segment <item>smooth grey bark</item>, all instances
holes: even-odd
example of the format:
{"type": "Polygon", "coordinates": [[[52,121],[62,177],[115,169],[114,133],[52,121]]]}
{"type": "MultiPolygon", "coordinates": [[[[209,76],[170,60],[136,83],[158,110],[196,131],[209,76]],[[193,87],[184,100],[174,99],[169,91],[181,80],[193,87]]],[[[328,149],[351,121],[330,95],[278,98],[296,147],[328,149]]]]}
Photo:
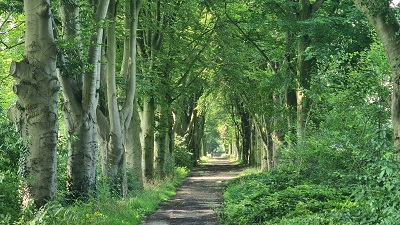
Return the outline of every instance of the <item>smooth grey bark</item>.
{"type": "Polygon", "coordinates": [[[376,0],[369,0],[365,1],[358,0],[354,0],[354,2],[357,7],[368,19],[373,26],[384,46],[391,70],[393,82],[393,88],[391,96],[391,114],[394,136],[394,153],[400,153],[400,66],[400,37],[399,33],[400,27],[399,23],[396,18],[395,11],[390,6],[390,1],[376,0]]]}
{"type": "Polygon", "coordinates": [[[121,122],[123,122],[123,126],[125,139],[124,145],[125,153],[125,158],[126,172],[125,170],[127,184],[125,185],[128,190],[143,189],[144,172],[143,165],[143,154],[140,140],[141,126],[139,115],[135,98],[136,94],[137,57],[138,50],[137,49],[137,37],[139,14],[142,2],[141,0],[137,0],[135,1],[131,1],[125,5],[125,27],[130,29],[129,37],[125,37],[124,60],[124,65],[122,68],[121,72],[127,79],[126,85],[127,95],[124,106],[125,106],[121,112],[121,122]],[[132,183],[137,184],[132,187],[132,183]],[[129,70],[129,73],[123,72],[129,70]]]}
{"type": "MultiPolygon", "coordinates": [[[[103,40],[103,27],[99,25],[90,37],[87,62],[91,67],[84,67],[82,63],[83,56],[81,51],[79,15],[79,5],[77,1],[63,0],[60,6],[61,19],[63,24],[63,39],[75,44],[78,50],[72,54],[63,54],[59,78],[61,82],[63,97],[63,112],[67,125],[69,137],[69,149],[67,167],[67,187],[73,200],[81,197],[85,198],[95,191],[97,182],[96,173],[98,146],[97,122],[96,121],[97,116],[96,111],[98,103],[98,99],[97,92],[99,79],[101,47],[103,40]],[[81,68],[75,71],[71,68],[81,68]]],[[[99,0],[93,12],[94,23],[100,24],[105,18],[109,3],[109,0],[99,0]]]]}
{"type": "Polygon", "coordinates": [[[271,169],[271,159],[272,143],[271,136],[272,128],[270,122],[262,116],[261,117],[256,115],[255,118],[256,131],[261,138],[260,138],[262,141],[262,145],[260,145],[260,149],[261,153],[260,157],[260,169],[263,170],[267,171],[271,169]]]}
{"type": "Polygon", "coordinates": [[[21,62],[12,62],[10,70],[10,74],[14,79],[16,83],[13,88],[14,92],[18,99],[15,106],[10,109],[8,115],[16,124],[23,141],[25,148],[22,153],[22,163],[23,175],[26,179],[21,186],[21,192],[23,196],[23,206],[26,207],[29,201],[33,201],[37,208],[42,206],[56,195],[56,171],[57,163],[56,152],[58,129],[58,118],[57,103],[59,88],[59,84],[56,73],[56,59],[57,49],[54,40],[52,23],[50,2],[47,0],[33,0],[29,1],[24,1],[25,23],[26,28],[24,58],[21,62]]]}
{"type": "Polygon", "coordinates": [[[173,160],[174,138],[175,126],[172,112],[171,107],[173,100],[169,91],[172,88],[169,86],[170,76],[169,71],[163,71],[161,78],[161,84],[158,93],[160,99],[156,105],[155,118],[154,148],[155,152],[155,170],[157,178],[163,178],[166,176],[173,175],[174,159],[173,160]]]}
{"type": "MultiPolygon", "coordinates": [[[[133,134],[127,134],[129,129],[133,114],[133,105],[136,87],[136,60],[137,52],[136,48],[137,38],[138,17],[141,1],[138,0],[125,2],[125,28],[129,31],[124,41],[124,54],[123,63],[121,69],[121,74],[125,79],[125,100],[121,110],[118,109],[118,104],[116,78],[116,11],[117,1],[111,0],[108,12],[109,25],[107,29],[107,40],[106,53],[105,57],[107,62],[105,77],[102,81],[101,85],[105,93],[103,104],[98,114],[98,118],[99,128],[104,150],[102,150],[102,169],[103,173],[114,188],[119,187],[118,183],[122,177],[123,184],[120,186],[127,188],[127,183],[129,179],[125,170],[129,166],[125,165],[126,160],[122,160],[127,152],[133,152],[133,149],[127,149],[127,144],[123,142],[127,140],[126,135],[132,137],[133,134]]],[[[126,194],[128,190],[114,190],[121,191],[126,194]]],[[[135,146],[129,143],[130,148],[135,146]]]]}
{"type": "Polygon", "coordinates": [[[144,104],[143,108],[141,124],[141,136],[142,150],[145,154],[144,158],[145,162],[144,168],[145,178],[148,180],[152,180],[154,177],[154,162],[155,158],[154,149],[154,117],[155,105],[154,98],[150,96],[145,96],[143,103],[144,104]]]}
{"type": "MultiPolygon", "coordinates": [[[[150,7],[145,13],[150,16],[154,15],[155,23],[156,25],[154,29],[145,28],[141,30],[141,38],[138,42],[138,54],[146,61],[148,68],[143,68],[143,74],[145,74],[149,77],[152,77],[157,75],[155,64],[155,59],[157,52],[161,48],[163,37],[162,28],[165,24],[163,22],[163,17],[161,13],[161,1],[157,0],[150,6],[154,6],[154,8],[150,7]]],[[[141,142],[143,151],[145,155],[144,160],[144,164],[145,176],[147,180],[152,180],[154,177],[154,162],[155,158],[154,147],[154,128],[156,103],[155,102],[156,97],[153,89],[146,92],[143,97],[143,109],[141,113],[141,142]]],[[[155,83],[154,78],[148,78],[146,82],[154,87],[155,83]]]]}
{"type": "Polygon", "coordinates": [[[142,148],[140,140],[140,120],[138,112],[136,108],[134,108],[133,113],[132,119],[129,127],[126,133],[125,138],[126,171],[127,181],[127,192],[130,190],[139,190],[143,189],[143,184],[144,178],[143,157],[142,148]]]}
{"type": "Polygon", "coordinates": [[[205,123],[205,116],[204,112],[200,113],[199,114],[197,109],[193,110],[196,114],[193,131],[194,129],[193,144],[193,155],[196,162],[200,159],[203,146],[204,127],[205,123]]]}
{"type": "Polygon", "coordinates": [[[175,145],[176,127],[177,123],[176,122],[176,118],[174,113],[171,109],[168,113],[168,125],[169,123],[168,131],[167,142],[169,146],[168,148],[168,152],[166,152],[165,172],[169,175],[173,175],[175,170],[175,156],[174,151],[175,145]]]}
{"type": "Polygon", "coordinates": [[[285,98],[278,94],[273,95],[273,99],[275,110],[275,116],[273,119],[273,126],[274,128],[272,133],[271,134],[271,139],[273,143],[272,145],[271,166],[273,168],[277,166],[279,162],[278,154],[280,150],[281,146],[284,141],[284,133],[282,127],[283,122],[285,117],[281,114],[277,112],[279,112],[285,107],[284,102],[286,102],[285,98]]]}
{"type": "Polygon", "coordinates": [[[155,124],[154,141],[155,163],[155,173],[158,178],[162,178],[166,176],[166,170],[165,165],[168,158],[169,147],[168,127],[169,129],[168,109],[165,105],[158,104],[156,108],[155,115],[155,124]]]}
{"type": "Polygon", "coordinates": [[[108,181],[112,187],[116,187],[117,185],[118,172],[123,152],[123,135],[117,102],[116,72],[116,37],[115,33],[116,23],[116,4],[115,0],[110,0],[108,11],[108,19],[109,23],[107,29],[106,35],[107,41],[105,58],[107,62],[106,67],[105,79],[100,79],[106,82],[102,83],[101,84],[106,94],[104,103],[107,105],[102,108],[106,108],[107,112],[104,114],[109,116],[105,119],[99,119],[101,112],[98,112],[98,116],[97,118],[100,132],[100,136],[102,140],[102,174],[107,177],[108,181]]]}

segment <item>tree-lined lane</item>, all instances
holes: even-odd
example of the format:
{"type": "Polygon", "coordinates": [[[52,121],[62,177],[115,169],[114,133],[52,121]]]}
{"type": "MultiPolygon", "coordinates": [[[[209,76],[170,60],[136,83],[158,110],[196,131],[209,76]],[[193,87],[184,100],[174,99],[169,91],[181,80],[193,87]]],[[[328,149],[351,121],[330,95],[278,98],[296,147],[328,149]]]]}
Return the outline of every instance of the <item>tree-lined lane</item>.
{"type": "Polygon", "coordinates": [[[208,224],[206,225],[218,224],[218,220],[215,215],[214,209],[222,203],[222,196],[223,182],[227,180],[235,178],[241,170],[239,166],[233,164],[226,159],[222,158],[214,158],[209,161],[210,165],[203,165],[195,168],[182,186],[177,189],[177,194],[172,198],[160,206],[160,208],[153,214],[149,216],[143,225],[165,225],[169,224],[192,225],[197,225],[208,224]]]}

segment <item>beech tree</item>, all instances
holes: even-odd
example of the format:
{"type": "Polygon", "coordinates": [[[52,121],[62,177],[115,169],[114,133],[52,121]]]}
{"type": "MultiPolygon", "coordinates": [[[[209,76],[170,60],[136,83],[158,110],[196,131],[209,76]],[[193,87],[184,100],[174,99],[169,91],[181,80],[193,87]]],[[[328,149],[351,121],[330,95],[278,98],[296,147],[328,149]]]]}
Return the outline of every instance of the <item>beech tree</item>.
{"type": "Polygon", "coordinates": [[[19,62],[12,62],[10,72],[16,83],[13,88],[14,93],[16,94],[18,99],[16,103],[9,111],[9,116],[16,124],[19,132],[24,141],[25,149],[22,154],[23,174],[26,178],[26,182],[22,184],[21,189],[25,207],[31,199],[37,207],[41,207],[55,196],[56,192],[56,148],[58,140],[58,120],[57,101],[59,89],[59,84],[56,73],[56,62],[57,48],[54,41],[52,21],[52,14],[49,0],[33,0],[31,1],[24,1],[25,23],[26,28],[25,39],[25,47],[23,60],[19,62]]]}
{"type": "Polygon", "coordinates": [[[95,5],[90,5],[88,10],[92,16],[95,27],[88,40],[88,50],[84,52],[81,30],[82,17],[80,15],[80,6],[77,0],[62,0],[60,6],[60,15],[62,22],[62,36],[63,42],[66,46],[61,57],[59,78],[61,82],[62,91],[63,95],[62,108],[68,129],[69,139],[68,170],[68,181],[67,186],[73,198],[86,197],[91,193],[95,191],[97,182],[96,173],[97,159],[98,149],[97,116],[96,112],[98,104],[98,85],[100,77],[100,69],[101,47],[103,40],[103,22],[106,16],[109,4],[109,0],[102,0],[94,2],[95,5]],[[87,57],[83,54],[87,51],[87,57]],[[86,63],[83,61],[87,59],[86,63]]]}
{"type": "MultiPolygon", "coordinates": [[[[97,113],[98,125],[102,142],[102,172],[109,180],[114,187],[118,185],[118,178],[122,178],[125,172],[122,166],[125,162],[123,160],[124,151],[130,156],[133,155],[134,147],[123,143],[133,137],[128,132],[132,119],[134,108],[134,103],[136,88],[136,52],[138,19],[141,1],[134,1],[126,2],[124,6],[125,16],[125,26],[128,32],[124,40],[124,47],[123,60],[121,68],[121,75],[125,80],[124,94],[125,92],[124,105],[118,106],[118,97],[116,79],[116,53],[117,49],[116,40],[116,31],[117,1],[111,0],[108,12],[108,17],[109,23],[106,34],[107,42],[105,51],[106,71],[102,74],[101,87],[104,92],[104,99],[101,100],[101,106],[97,113]],[[129,138],[125,137],[129,134],[129,138]]],[[[132,162],[131,156],[129,165],[131,165],[139,163],[138,169],[142,166],[139,160],[132,162]]],[[[135,153],[135,156],[141,156],[141,154],[135,153]]],[[[132,170],[129,174],[134,174],[132,170]]],[[[130,166],[126,168],[133,169],[130,166]]],[[[128,192],[125,189],[124,193],[128,192]]]]}

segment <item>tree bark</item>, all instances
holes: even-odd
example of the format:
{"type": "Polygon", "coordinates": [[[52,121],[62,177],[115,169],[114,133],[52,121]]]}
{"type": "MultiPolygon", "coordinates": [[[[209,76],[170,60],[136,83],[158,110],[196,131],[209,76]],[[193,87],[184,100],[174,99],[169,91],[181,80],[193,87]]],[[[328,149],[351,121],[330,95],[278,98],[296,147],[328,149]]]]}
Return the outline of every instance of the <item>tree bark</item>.
{"type": "Polygon", "coordinates": [[[126,78],[126,97],[124,106],[120,113],[120,116],[124,132],[125,139],[124,144],[126,158],[125,161],[124,181],[127,181],[122,185],[127,189],[122,191],[126,193],[130,190],[143,189],[144,170],[143,167],[143,154],[140,139],[140,120],[136,105],[135,107],[137,66],[137,37],[139,14],[142,2],[141,0],[132,1],[126,2],[125,9],[125,26],[130,30],[129,37],[125,37],[124,58],[124,64],[121,70],[122,75],[126,78]],[[129,69],[129,73],[126,73],[127,69],[129,69]]]}
{"type": "Polygon", "coordinates": [[[54,40],[51,16],[51,9],[49,1],[45,0],[32,0],[30,1],[24,1],[25,23],[26,27],[24,59],[20,62],[12,62],[10,72],[16,82],[13,88],[18,98],[16,104],[9,112],[9,116],[17,125],[20,134],[24,141],[25,148],[22,153],[22,161],[24,165],[20,165],[24,168],[23,174],[27,182],[23,184],[21,190],[25,207],[29,201],[33,200],[35,205],[39,208],[54,197],[56,193],[56,169],[57,163],[56,152],[58,129],[58,118],[57,103],[59,88],[59,84],[56,74],[56,56],[57,50],[54,40]]]}
{"type": "Polygon", "coordinates": [[[363,1],[359,0],[354,0],[354,2],[357,7],[368,19],[373,26],[383,44],[389,61],[393,79],[393,89],[391,97],[391,116],[394,134],[394,153],[400,153],[400,66],[400,41],[399,30],[400,26],[394,11],[390,6],[390,1],[374,0],[363,1]]]}
{"type": "Polygon", "coordinates": [[[122,109],[118,110],[118,104],[116,78],[116,19],[117,3],[115,0],[111,0],[109,6],[108,13],[109,25],[107,28],[107,42],[105,59],[107,62],[106,67],[105,78],[101,79],[101,85],[104,91],[105,95],[103,100],[97,117],[102,143],[102,172],[107,177],[110,184],[117,193],[127,194],[127,185],[128,179],[124,170],[128,167],[122,159],[125,152],[133,152],[133,149],[125,149],[128,147],[133,147],[136,145],[123,143],[128,140],[125,136],[129,129],[133,114],[133,105],[136,87],[136,47],[137,37],[138,15],[140,7],[140,1],[138,0],[125,2],[125,28],[129,31],[124,40],[124,54],[123,63],[121,69],[121,74],[125,79],[125,101],[122,109]],[[118,184],[122,179],[122,185],[118,184]],[[123,191],[118,187],[122,187],[123,191]]]}
{"type": "MultiPolygon", "coordinates": [[[[160,50],[162,43],[162,29],[163,24],[161,10],[161,2],[157,0],[150,5],[145,12],[154,17],[154,23],[157,25],[151,29],[142,29],[140,42],[138,40],[138,52],[145,60],[148,65],[148,69],[143,67],[143,74],[146,74],[148,77],[157,76],[155,62],[155,58],[158,50],[160,50]]],[[[141,138],[142,148],[145,155],[145,163],[144,167],[146,180],[152,180],[154,177],[154,162],[155,158],[154,151],[154,123],[155,101],[156,97],[154,92],[155,80],[152,78],[147,78],[147,83],[153,86],[151,90],[147,90],[143,97],[143,110],[141,119],[141,131],[142,129],[141,138]]]]}
{"type": "MultiPolygon", "coordinates": [[[[311,42],[309,35],[306,33],[303,34],[300,34],[297,40],[297,90],[296,94],[297,104],[297,135],[300,140],[306,138],[306,128],[308,117],[309,112],[311,104],[311,100],[306,95],[305,91],[310,88],[310,82],[313,69],[315,65],[315,57],[309,58],[306,57],[306,49],[310,46],[311,42]]],[[[318,0],[311,4],[309,0],[300,0],[300,10],[297,17],[298,21],[302,22],[312,18],[313,13],[319,10],[324,0],[318,0]]]]}
{"type": "Polygon", "coordinates": [[[251,143],[251,122],[249,113],[245,112],[245,110],[241,104],[242,103],[239,103],[238,108],[238,113],[240,117],[241,121],[241,141],[242,139],[241,159],[244,164],[249,164],[249,160],[251,143]]]}
{"type": "Polygon", "coordinates": [[[168,105],[166,103],[162,104],[158,104],[155,115],[155,136],[154,140],[155,154],[155,167],[158,178],[164,178],[168,173],[169,169],[167,169],[167,165],[170,159],[169,160],[171,150],[170,149],[170,127],[171,127],[169,115],[171,113],[168,105]]]}
{"type": "MultiPolygon", "coordinates": [[[[76,1],[69,1],[65,0],[61,2],[60,10],[63,27],[63,39],[76,45],[78,50],[71,54],[66,54],[62,56],[68,59],[62,62],[59,78],[62,86],[64,102],[62,109],[65,117],[69,135],[69,149],[67,167],[67,187],[73,200],[81,197],[86,198],[96,190],[96,186],[97,180],[96,175],[98,139],[96,118],[97,100],[97,92],[99,80],[99,74],[101,46],[103,39],[103,26],[98,26],[91,36],[89,41],[88,58],[88,64],[91,65],[90,69],[84,69],[82,62],[81,44],[79,40],[80,35],[79,30],[79,7],[76,1]]],[[[101,23],[105,18],[109,3],[109,0],[99,0],[95,8],[94,15],[94,22],[97,24],[101,23]]]]}
{"type": "Polygon", "coordinates": [[[126,191],[133,190],[139,190],[143,189],[144,174],[143,163],[143,156],[141,144],[140,139],[140,122],[139,115],[136,108],[133,111],[132,122],[131,120],[130,126],[126,133],[125,138],[125,146],[126,164],[127,186],[128,190],[126,191]]]}
{"type": "Polygon", "coordinates": [[[144,103],[142,115],[141,127],[142,131],[141,136],[142,150],[145,155],[144,159],[145,161],[144,170],[145,176],[147,180],[152,180],[154,177],[154,121],[154,117],[155,105],[154,98],[150,96],[144,96],[144,103]]]}
{"type": "MultiPolygon", "coordinates": [[[[309,107],[309,100],[304,91],[308,89],[311,76],[311,69],[312,65],[310,59],[306,59],[306,55],[305,55],[307,47],[310,45],[310,37],[306,34],[301,34],[297,41],[297,90],[296,94],[297,104],[297,135],[300,140],[305,138],[306,134],[306,124],[309,107]]],[[[299,21],[305,21],[311,17],[311,9],[309,0],[300,0],[301,8],[298,18],[299,21]]]]}
{"type": "MultiPolygon", "coordinates": [[[[115,0],[110,0],[108,11],[108,16],[109,24],[107,28],[107,42],[106,51],[107,65],[106,63],[107,70],[106,74],[107,100],[109,127],[109,131],[106,135],[106,137],[101,136],[104,142],[106,142],[105,146],[107,150],[106,156],[107,158],[102,166],[103,173],[109,180],[113,186],[117,186],[118,174],[119,167],[123,151],[123,134],[117,102],[116,72],[116,38],[115,34],[116,22],[116,4],[115,0]]],[[[98,129],[102,129],[101,123],[98,129]]]]}

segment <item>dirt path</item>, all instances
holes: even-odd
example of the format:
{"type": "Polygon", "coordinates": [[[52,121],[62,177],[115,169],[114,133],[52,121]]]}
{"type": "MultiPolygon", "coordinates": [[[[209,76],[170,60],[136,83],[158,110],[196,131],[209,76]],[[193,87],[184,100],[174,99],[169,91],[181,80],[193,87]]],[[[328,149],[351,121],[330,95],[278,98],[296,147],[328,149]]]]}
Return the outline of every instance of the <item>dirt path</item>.
{"type": "Polygon", "coordinates": [[[154,214],[150,215],[142,225],[214,225],[219,224],[217,219],[214,215],[213,208],[218,207],[222,202],[222,197],[223,181],[236,177],[240,171],[240,167],[231,164],[227,159],[219,158],[215,158],[208,161],[213,165],[202,165],[192,170],[192,172],[185,182],[181,186],[177,188],[177,194],[169,200],[161,205],[159,209],[154,214]]]}

